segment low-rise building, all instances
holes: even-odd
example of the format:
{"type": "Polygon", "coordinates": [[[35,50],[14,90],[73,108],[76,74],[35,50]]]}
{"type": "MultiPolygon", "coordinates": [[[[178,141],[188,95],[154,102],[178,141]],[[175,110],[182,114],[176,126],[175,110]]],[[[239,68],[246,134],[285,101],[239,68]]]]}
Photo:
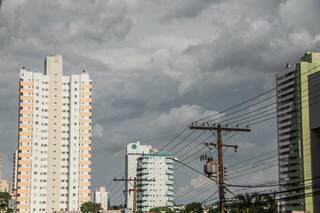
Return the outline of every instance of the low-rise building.
{"type": "Polygon", "coordinates": [[[109,204],[108,196],[108,192],[106,188],[107,187],[101,187],[97,188],[97,189],[94,194],[94,202],[97,203],[101,204],[101,206],[104,212],[107,212],[109,204]]]}
{"type": "Polygon", "coordinates": [[[9,184],[7,180],[3,179],[1,180],[0,181],[0,192],[8,192],[9,194],[9,184]]]}

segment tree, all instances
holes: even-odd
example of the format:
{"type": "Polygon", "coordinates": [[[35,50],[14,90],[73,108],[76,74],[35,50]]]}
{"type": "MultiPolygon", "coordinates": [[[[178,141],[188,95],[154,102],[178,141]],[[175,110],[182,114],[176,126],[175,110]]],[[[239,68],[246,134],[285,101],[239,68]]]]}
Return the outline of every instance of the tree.
{"type": "Polygon", "coordinates": [[[184,212],[187,213],[203,213],[203,208],[201,204],[202,203],[194,202],[192,203],[187,205],[185,208],[184,212]]]}
{"type": "Polygon", "coordinates": [[[82,204],[80,209],[82,213],[99,213],[102,209],[101,204],[90,202],[86,202],[82,204]]]}
{"type": "Polygon", "coordinates": [[[11,198],[10,194],[6,192],[0,192],[0,212],[12,212],[13,210],[8,208],[9,202],[9,201],[11,198]]]}
{"type": "Polygon", "coordinates": [[[155,213],[163,213],[161,212],[169,213],[173,213],[173,212],[170,208],[166,207],[158,207],[150,209],[150,212],[155,213]]]}
{"type": "Polygon", "coordinates": [[[277,211],[277,204],[273,196],[265,194],[251,194],[253,195],[248,194],[244,194],[242,195],[238,195],[235,200],[236,201],[227,204],[226,206],[229,210],[232,213],[276,213],[277,211]]]}
{"type": "Polygon", "coordinates": [[[257,212],[266,213],[273,213],[277,212],[278,206],[273,196],[265,194],[257,194],[255,198],[255,201],[254,205],[257,210],[257,212]]]}
{"type": "Polygon", "coordinates": [[[245,195],[238,195],[238,197],[237,198],[239,203],[237,208],[240,212],[247,213],[251,213],[253,212],[253,208],[254,206],[252,202],[253,202],[253,196],[252,196],[248,194],[243,194],[245,195]]]}

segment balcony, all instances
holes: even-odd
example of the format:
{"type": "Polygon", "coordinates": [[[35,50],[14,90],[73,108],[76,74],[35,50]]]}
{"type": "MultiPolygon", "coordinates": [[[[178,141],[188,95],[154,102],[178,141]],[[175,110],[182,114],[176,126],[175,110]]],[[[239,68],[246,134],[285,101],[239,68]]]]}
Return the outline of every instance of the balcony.
{"type": "Polygon", "coordinates": [[[144,190],[148,190],[148,187],[146,186],[142,186],[141,189],[144,190]]]}
{"type": "Polygon", "coordinates": [[[171,180],[167,181],[166,180],[166,185],[173,185],[173,181],[169,181],[171,180]]]}
{"type": "Polygon", "coordinates": [[[173,196],[173,192],[172,191],[168,191],[166,194],[166,196],[171,196],[169,197],[173,196]]]}
{"type": "Polygon", "coordinates": [[[172,207],[173,205],[173,201],[167,201],[166,206],[168,207],[172,207]]]}
{"type": "Polygon", "coordinates": [[[166,164],[172,165],[173,164],[173,160],[171,159],[166,159],[166,164]]]}
{"type": "Polygon", "coordinates": [[[168,175],[173,175],[173,170],[167,170],[166,173],[168,175]]]}

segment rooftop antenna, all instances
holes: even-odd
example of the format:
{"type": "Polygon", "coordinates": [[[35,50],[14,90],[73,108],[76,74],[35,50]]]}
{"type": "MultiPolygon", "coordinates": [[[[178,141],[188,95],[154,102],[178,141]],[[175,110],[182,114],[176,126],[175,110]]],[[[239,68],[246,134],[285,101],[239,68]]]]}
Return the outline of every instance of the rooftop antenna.
{"type": "Polygon", "coordinates": [[[291,68],[291,64],[290,63],[286,63],[285,69],[286,68],[287,69],[291,68]]]}

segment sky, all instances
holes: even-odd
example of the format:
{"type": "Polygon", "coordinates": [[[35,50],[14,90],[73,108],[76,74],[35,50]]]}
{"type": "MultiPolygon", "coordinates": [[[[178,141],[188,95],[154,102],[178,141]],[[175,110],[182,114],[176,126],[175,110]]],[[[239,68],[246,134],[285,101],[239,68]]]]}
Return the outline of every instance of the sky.
{"type": "MultiPolygon", "coordinates": [[[[12,154],[17,146],[18,84],[19,69],[24,66],[33,71],[42,72],[45,56],[58,53],[64,57],[64,74],[79,73],[84,69],[90,74],[94,85],[94,97],[93,186],[105,185],[124,169],[124,152],[127,144],[138,140],[159,148],[165,144],[191,121],[201,118],[236,104],[275,86],[275,74],[283,69],[286,63],[295,63],[307,51],[320,51],[320,27],[319,22],[320,1],[314,0],[138,0],[2,0],[0,16],[0,152],[4,156],[6,177],[11,179],[12,154]]],[[[235,163],[246,157],[276,148],[276,136],[274,121],[265,123],[247,136],[239,136],[234,140],[242,147],[237,154],[229,154],[226,161],[235,163]]],[[[175,189],[180,192],[191,188],[204,181],[197,175],[182,169],[175,176],[175,189]]],[[[253,179],[258,180],[268,177],[277,178],[277,169],[255,173],[253,179]]]]}

